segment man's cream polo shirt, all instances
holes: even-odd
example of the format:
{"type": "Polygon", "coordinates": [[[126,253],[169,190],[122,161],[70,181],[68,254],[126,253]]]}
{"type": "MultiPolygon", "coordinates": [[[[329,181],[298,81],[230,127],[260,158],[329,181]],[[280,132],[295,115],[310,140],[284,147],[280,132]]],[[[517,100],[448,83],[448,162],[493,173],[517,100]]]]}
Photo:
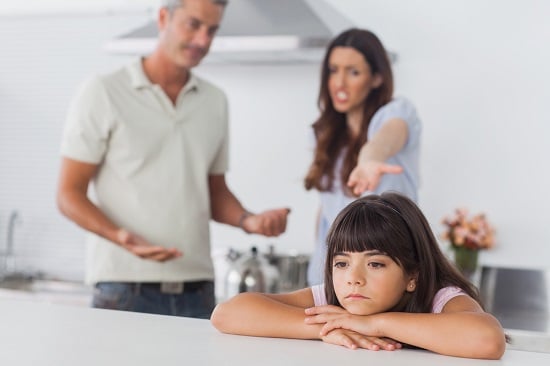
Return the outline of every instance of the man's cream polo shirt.
{"type": "Polygon", "coordinates": [[[175,106],[158,85],[153,85],[145,75],[140,61],[110,74],[93,78],[84,85],[73,101],[69,111],[61,150],[63,156],[76,160],[99,165],[98,173],[94,180],[95,200],[100,209],[115,223],[143,237],[155,245],[179,248],[183,253],[183,257],[163,263],[140,259],[119,246],[91,233],[89,238],[86,279],[89,284],[104,281],[154,282],[214,279],[214,274],[210,251],[209,221],[211,216],[208,183],[209,174],[225,174],[228,164],[228,132],[227,101],[224,93],[213,85],[193,75],[180,93],[175,106]]]}

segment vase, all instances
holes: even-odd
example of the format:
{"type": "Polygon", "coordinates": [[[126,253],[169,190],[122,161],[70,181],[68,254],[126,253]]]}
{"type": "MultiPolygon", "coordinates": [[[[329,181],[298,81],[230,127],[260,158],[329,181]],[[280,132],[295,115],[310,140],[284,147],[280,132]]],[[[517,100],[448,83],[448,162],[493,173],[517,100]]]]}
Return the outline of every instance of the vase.
{"type": "Polygon", "coordinates": [[[464,275],[464,276],[470,280],[472,280],[474,274],[475,274],[478,264],[478,256],[479,250],[469,248],[462,246],[459,247],[453,247],[454,253],[454,259],[456,266],[464,275]]]}

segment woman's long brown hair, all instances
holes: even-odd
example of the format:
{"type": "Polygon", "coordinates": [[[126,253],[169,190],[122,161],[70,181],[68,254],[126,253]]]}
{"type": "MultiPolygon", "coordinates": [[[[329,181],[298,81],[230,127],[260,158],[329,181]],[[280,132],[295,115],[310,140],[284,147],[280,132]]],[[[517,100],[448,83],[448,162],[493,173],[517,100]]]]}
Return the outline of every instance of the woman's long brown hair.
{"type": "Polygon", "coordinates": [[[386,51],[379,39],[371,31],[353,28],[338,35],[329,45],[322,64],[321,75],[321,82],[318,103],[321,114],[317,121],[312,125],[316,140],[316,146],[313,161],[305,178],[304,185],[307,190],[314,188],[320,191],[331,191],[335,174],[335,164],[342,150],[348,148],[342,165],[341,178],[344,188],[352,170],[357,164],[359,151],[367,140],[367,131],[370,121],[377,110],[391,100],[393,93],[393,77],[390,62],[386,51]],[[373,74],[379,74],[383,80],[381,86],[371,91],[364,102],[363,118],[358,138],[353,139],[348,132],[345,113],[341,113],[335,110],[328,90],[329,68],[330,55],[335,47],[351,47],[363,55],[373,74]]]}

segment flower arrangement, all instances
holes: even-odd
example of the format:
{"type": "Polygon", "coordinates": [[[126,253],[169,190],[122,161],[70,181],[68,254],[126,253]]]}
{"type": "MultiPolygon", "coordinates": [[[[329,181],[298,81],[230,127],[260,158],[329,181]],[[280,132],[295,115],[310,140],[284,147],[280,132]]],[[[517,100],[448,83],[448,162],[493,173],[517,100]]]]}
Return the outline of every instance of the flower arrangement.
{"type": "Polygon", "coordinates": [[[475,274],[478,266],[478,254],[479,250],[492,248],[495,244],[494,228],[489,223],[484,214],[478,214],[470,217],[468,212],[465,208],[460,208],[455,210],[453,215],[444,218],[442,223],[446,226],[446,230],[442,234],[442,238],[449,241],[454,253],[454,261],[457,267],[468,279],[473,280],[475,274]]]}
{"type": "Polygon", "coordinates": [[[481,213],[470,217],[468,212],[465,208],[460,208],[455,210],[454,214],[443,219],[443,223],[447,229],[442,233],[442,238],[450,241],[452,248],[463,247],[473,250],[488,249],[495,247],[495,230],[489,223],[485,215],[481,213]]]}

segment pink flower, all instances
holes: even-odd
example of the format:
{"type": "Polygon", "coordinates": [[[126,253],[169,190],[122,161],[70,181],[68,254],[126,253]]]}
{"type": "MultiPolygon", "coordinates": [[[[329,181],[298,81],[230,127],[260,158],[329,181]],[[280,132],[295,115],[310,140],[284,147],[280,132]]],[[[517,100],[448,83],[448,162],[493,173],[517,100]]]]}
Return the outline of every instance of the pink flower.
{"type": "Polygon", "coordinates": [[[449,240],[453,247],[459,247],[463,246],[472,249],[488,249],[494,247],[495,243],[494,228],[488,222],[484,214],[478,214],[470,217],[467,209],[463,208],[459,208],[455,210],[453,215],[445,217],[442,222],[446,229],[441,235],[442,239],[449,240]]]}

